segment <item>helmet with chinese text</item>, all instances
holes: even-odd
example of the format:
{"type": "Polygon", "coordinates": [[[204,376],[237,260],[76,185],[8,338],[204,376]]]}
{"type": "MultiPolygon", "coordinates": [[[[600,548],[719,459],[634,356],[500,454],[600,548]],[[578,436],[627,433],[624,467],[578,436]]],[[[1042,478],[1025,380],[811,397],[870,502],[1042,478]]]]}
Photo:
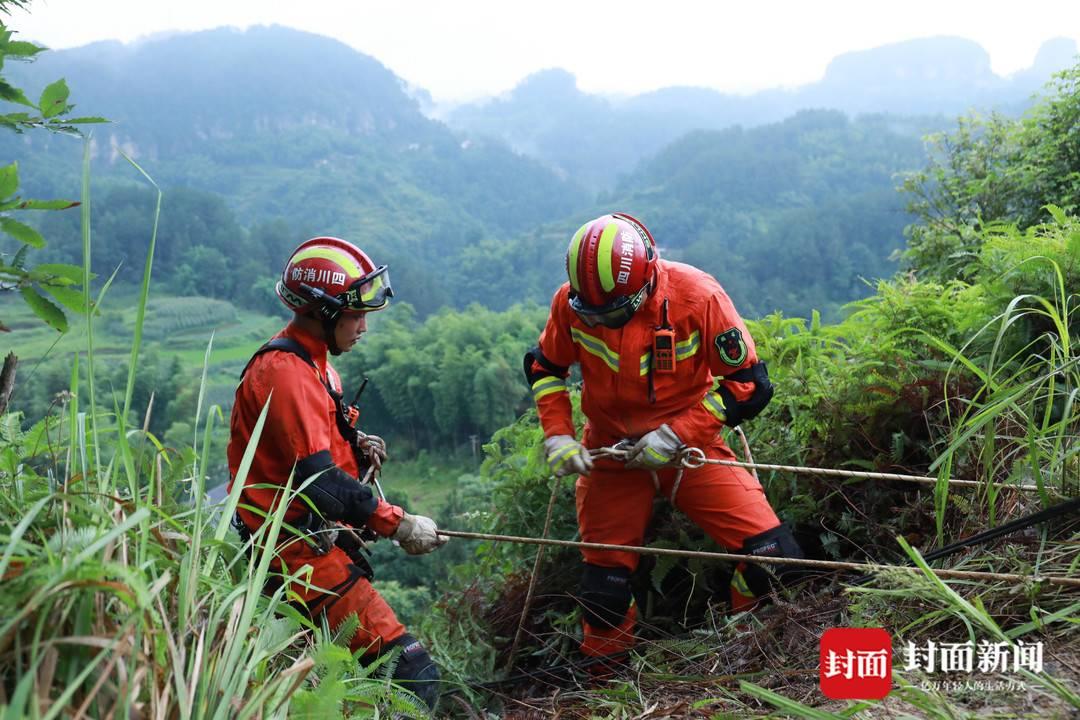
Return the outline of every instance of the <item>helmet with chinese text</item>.
{"type": "Polygon", "coordinates": [[[276,292],[284,304],[296,313],[305,314],[315,313],[324,320],[334,320],[343,313],[361,313],[384,309],[393,295],[387,265],[376,266],[366,253],[348,241],[331,237],[317,237],[302,243],[291,255],[276,286],[276,292]]]}
{"type": "Polygon", "coordinates": [[[570,285],[570,304],[575,313],[589,326],[599,325],[614,328],[624,325],[647,297],[655,272],[658,255],[652,235],[641,221],[627,214],[617,212],[601,216],[582,225],[571,239],[566,256],[566,264],[570,285]]]}

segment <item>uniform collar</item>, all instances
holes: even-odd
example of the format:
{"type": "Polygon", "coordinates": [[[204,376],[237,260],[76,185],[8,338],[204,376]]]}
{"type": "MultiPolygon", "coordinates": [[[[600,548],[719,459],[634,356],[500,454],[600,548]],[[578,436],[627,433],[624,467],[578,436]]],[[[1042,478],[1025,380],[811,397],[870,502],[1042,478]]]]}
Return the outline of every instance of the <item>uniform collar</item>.
{"type": "Polygon", "coordinates": [[[327,360],[327,344],[321,337],[317,337],[302,328],[295,323],[289,322],[280,334],[283,336],[288,337],[298,342],[307,351],[314,362],[321,368],[325,368],[327,360]]]}

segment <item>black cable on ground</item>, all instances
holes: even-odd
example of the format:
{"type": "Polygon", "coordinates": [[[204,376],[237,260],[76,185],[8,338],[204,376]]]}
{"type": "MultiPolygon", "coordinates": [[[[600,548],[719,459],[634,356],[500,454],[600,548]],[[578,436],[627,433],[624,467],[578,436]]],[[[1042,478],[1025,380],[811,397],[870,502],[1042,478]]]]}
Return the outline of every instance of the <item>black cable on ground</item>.
{"type": "MultiPolygon", "coordinates": [[[[976,546],[997,538],[1025,529],[1035,525],[1044,523],[1067,514],[1080,511],[1080,496],[1042,510],[1013,520],[997,527],[986,530],[923,555],[924,560],[928,561],[937,560],[951,555],[965,548],[976,546]]],[[[851,584],[862,585],[872,579],[873,575],[863,575],[851,584]]]]}

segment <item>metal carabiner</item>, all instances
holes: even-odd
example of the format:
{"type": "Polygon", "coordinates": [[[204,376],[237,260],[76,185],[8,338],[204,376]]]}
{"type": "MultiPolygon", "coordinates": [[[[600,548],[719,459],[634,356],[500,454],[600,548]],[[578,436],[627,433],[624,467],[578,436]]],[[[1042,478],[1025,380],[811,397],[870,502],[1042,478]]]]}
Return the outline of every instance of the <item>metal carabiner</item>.
{"type": "Polygon", "coordinates": [[[695,447],[686,447],[681,450],[679,460],[681,467],[688,469],[696,469],[704,466],[707,461],[707,457],[705,453],[702,449],[695,447]]]}

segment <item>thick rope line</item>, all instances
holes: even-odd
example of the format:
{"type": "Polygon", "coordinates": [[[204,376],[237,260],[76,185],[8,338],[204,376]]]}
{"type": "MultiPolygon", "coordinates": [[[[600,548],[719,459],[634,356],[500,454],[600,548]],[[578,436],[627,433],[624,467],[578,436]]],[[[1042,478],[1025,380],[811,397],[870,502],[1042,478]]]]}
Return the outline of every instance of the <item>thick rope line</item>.
{"type": "MultiPolygon", "coordinates": [[[[1039,511],[1017,518],[997,527],[988,529],[923,555],[923,559],[927,562],[949,556],[965,548],[974,546],[1048,521],[1080,510],[1080,496],[1039,511]]],[[[854,581],[854,584],[865,584],[869,579],[869,575],[854,581]]]]}
{"type": "MultiPolygon", "coordinates": [[[[844,470],[783,465],[704,459],[701,464],[712,464],[778,471],[792,472],[802,474],[825,476],[914,482],[923,484],[936,485],[940,480],[932,476],[917,476],[901,474],[844,470]]],[[[1029,484],[1018,484],[957,479],[949,478],[946,482],[951,486],[982,487],[989,485],[1001,488],[1009,488],[1026,491],[1038,491],[1038,486],[1029,484]]],[[[1047,490],[1053,491],[1052,487],[1047,490]]]]}
{"type": "MultiPolygon", "coordinates": [[[[662,555],[775,565],[801,566],[826,570],[848,570],[863,573],[871,573],[886,569],[894,569],[920,575],[923,571],[916,567],[895,565],[789,558],[740,554],[631,546],[480,533],[438,529],[436,533],[449,537],[565,547],[630,552],[646,555],[662,555]]],[[[931,569],[934,574],[942,578],[968,580],[1022,582],[1033,581],[1068,587],[1080,588],[1080,578],[971,571],[940,569],[931,569]]]]}
{"type": "MultiPolygon", "coordinates": [[[[875,472],[843,470],[836,469],[723,460],[708,458],[700,448],[687,447],[680,452],[672,466],[695,469],[707,464],[775,471],[790,472],[800,474],[821,476],[914,482],[923,484],[936,485],[939,481],[938,477],[875,472]]],[[[1010,488],[1025,491],[1039,491],[1038,485],[989,482],[949,478],[947,482],[950,486],[981,487],[991,485],[1001,488],[1010,488]]],[[[592,449],[590,453],[593,457],[624,461],[629,460],[629,452],[624,448],[613,446],[592,449]]],[[[1046,488],[1048,492],[1057,492],[1052,488],[1046,488]]]]}

